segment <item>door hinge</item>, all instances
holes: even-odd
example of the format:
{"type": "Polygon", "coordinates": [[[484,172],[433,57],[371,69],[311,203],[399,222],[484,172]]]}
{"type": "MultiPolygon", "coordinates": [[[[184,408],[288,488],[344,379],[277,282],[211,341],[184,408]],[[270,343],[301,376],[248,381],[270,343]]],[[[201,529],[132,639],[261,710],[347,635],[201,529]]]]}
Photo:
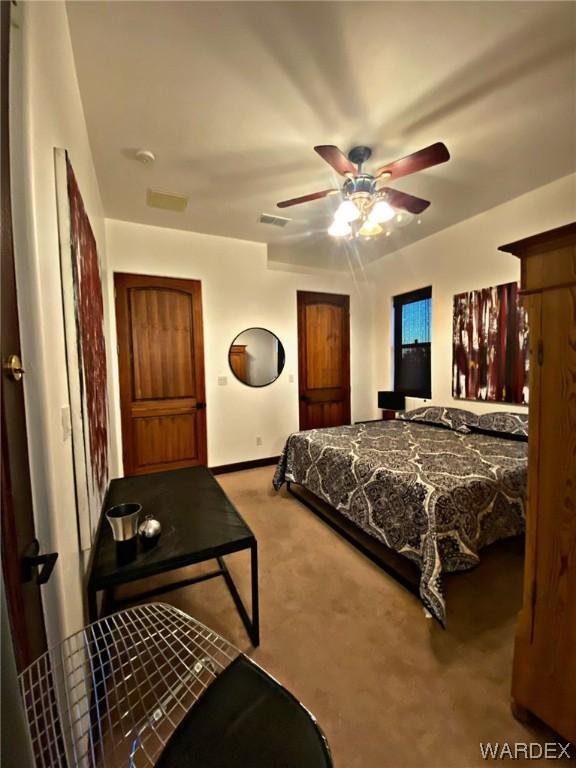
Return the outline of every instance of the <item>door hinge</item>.
{"type": "Polygon", "coordinates": [[[539,339],[538,344],[538,363],[541,367],[543,364],[544,351],[543,340],[539,339]]]}

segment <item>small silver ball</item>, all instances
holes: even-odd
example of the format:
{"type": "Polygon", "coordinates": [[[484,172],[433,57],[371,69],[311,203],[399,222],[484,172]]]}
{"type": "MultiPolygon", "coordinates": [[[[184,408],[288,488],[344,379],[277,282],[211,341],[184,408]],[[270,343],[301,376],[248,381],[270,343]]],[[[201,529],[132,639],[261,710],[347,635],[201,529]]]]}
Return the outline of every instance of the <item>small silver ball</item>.
{"type": "Polygon", "coordinates": [[[150,516],[148,516],[140,525],[138,530],[140,535],[144,538],[153,538],[159,536],[161,532],[161,525],[159,521],[155,519],[150,516]]]}

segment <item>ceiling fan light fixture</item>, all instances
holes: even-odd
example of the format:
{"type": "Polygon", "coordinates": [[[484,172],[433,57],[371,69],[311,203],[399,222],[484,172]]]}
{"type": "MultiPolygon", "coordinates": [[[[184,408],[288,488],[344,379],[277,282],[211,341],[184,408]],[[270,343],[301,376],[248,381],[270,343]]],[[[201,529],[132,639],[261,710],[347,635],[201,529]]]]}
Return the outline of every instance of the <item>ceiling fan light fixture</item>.
{"type": "Polygon", "coordinates": [[[352,230],[349,223],[339,218],[335,218],[332,224],[328,230],[328,234],[334,237],[343,237],[351,234],[352,230]]]}
{"type": "Polygon", "coordinates": [[[448,149],[441,141],[385,165],[373,173],[365,170],[364,165],[371,155],[371,148],[366,146],[354,146],[347,156],[335,145],[318,145],[313,148],[339,175],[345,178],[340,189],[331,188],[278,202],[277,207],[284,208],[321,199],[336,194],[342,195],[328,232],[331,236],[369,239],[382,233],[389,237],[393,229],[409,224],[416,219],[417,224],[421,224],[420,214],[430,206],[429,201],[387,186],[378,186],[381,181],[392,180],[418,172],[450,160],[448,149]]]}
{"type": "Polygon", "coordinates": [[[377,224],[384,223],[391,220],[394,217],[395,213],[394,209],[384,200],[377,200],[370,211],[369,220],[377,224]]]}
{"type": "Polygon", "coordinates": [[[347,224],[357,220],[361,214],[359,208],[352,200],[346,199],[339,206],[335,213],[335,220],[341,221],[347,224]]]}

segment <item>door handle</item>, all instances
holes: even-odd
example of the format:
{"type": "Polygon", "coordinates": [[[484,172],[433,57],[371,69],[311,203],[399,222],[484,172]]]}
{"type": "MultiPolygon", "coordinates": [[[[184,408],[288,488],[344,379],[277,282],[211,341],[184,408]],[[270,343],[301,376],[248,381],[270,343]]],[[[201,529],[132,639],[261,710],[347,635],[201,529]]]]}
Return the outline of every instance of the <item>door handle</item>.
{"type": "Polygon", "coordinates": [[[34,576],[34,569],[42,566],[41,570],[36,573],[35,583],[41,585],[47,583],[51,575],[58,557],[58,553],[51,553],[40,555],[38,554],[40,547],[38,542],[35,538],[29,550],[29,554],[24,555],[23,560],[23,581],[28,582],[32,580],[34,576]]]}
{"type": "Polygon", "coordinates": [[[10,354],[3,364],[3,370],[6,376],[10,378],[14,381],[20,381],[25,372],[22,366],[20,358],[17,354],[10,354]]]}
{"type": "Polygon", "coordinates": [[[309,397],[305,395],[301,395],[300,397],[300,401],[303,402],[307,402],[311,399],[309,397]]]}
{"type": "Polygon", "coordinates": [[[196,404],[196,408],[197,410],[201,410],[206,409],[206,403],[204,402],[197,402],[196,404]]]}

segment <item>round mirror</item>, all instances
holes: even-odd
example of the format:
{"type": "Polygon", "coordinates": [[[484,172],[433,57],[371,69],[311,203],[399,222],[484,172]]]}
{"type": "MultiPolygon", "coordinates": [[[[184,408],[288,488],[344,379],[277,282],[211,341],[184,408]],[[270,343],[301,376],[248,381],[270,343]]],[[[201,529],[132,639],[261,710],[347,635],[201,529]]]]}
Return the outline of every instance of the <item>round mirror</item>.
{"type": "Polygon", "coordinates": [[[248,386],[257,387],[267,386],[276,380],[284,368],[285,356],[283,345],[275,334],[265,328],[250,328],[237,335],[229,348],[229,361],[230,367],[236,378],[248,386]]]}

